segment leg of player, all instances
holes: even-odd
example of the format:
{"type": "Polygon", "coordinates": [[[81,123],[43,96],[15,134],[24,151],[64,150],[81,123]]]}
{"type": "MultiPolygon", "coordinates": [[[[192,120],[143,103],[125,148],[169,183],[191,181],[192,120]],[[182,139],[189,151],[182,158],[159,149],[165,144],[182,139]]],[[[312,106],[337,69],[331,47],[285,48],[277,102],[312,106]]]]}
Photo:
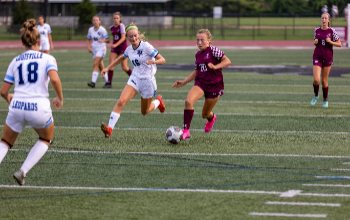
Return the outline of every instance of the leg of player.
{"type": "Polygon", "coordinates": [[[207,119],[207,121],[205,127],[205,132],[210,132],[212,129],[216,119],[216,116],[212,110],[219,99],[219,97],[217,97],[212,99],[206,98],[205,101],[202,111],[202,117],[207,119]]]}
{"type": "Polygon", "coordinates": [[[328,83],[328,78],[331,68],[331,66],[326,66],[328,67],[323,67],[322,70],[322,83],[323,99],[323,106],[321,107],[327,108],[328,106],[328,92],[329,88],[328,83]]]}
{"type": "Polygon", "coordinates": [[[18,133],[14,131],[5,123],[3,134],[0,143],[0,164],[6,155],[8,151],[14,144],[17,138],[18,134],[18,133]]]}
{"type": "Polygon", "coordinates": [[[204,92],[201,88],[197,86],[193,86],[189,92],[186,98],[185,103],[184,115],[183,130],[183,140],[184,140],[191,137],[189,131],[191,122],[193,117],[194,111],[193,104],[199,99],[204,96],[204,92]]]}
{"type": "Polygon", "coordinates": [[[92,80],[89,84],[88,82],[88,86],[92,87],[93,89],[95,86],[95,84],[97,80],[99,74],[98,70],[99,72],[99,66],[102,59],[102,57],[96,57],[94,60],[93,67],[92,80]]]}
{"type": "Polygon", "coordinates": [[[37,133],[39,135],[39,139],[30,151],[26,159],[19,170],[12,175],[19,185],[24,185],[25,181],[26,175],[33,167],[36,163],[37,164],[47,151],[52,141],[54,132],[54,122],[52,122],[52,124],[45,128],[34,128],[34,129],[37,133]]]}
{"type": "Polygon", "coordinates": [[[121,66],[124,71],[130,76],[132,73],[131,69],[127,66],[127,59],[125,59],[125,60],[121,62],[121,66]]]}
{"type": "MultiPolygon", "coordinates": [[[[101,72],[104,68],[103,58],[102,58],[99,64],[99,69],[101,72]]],[[[103,75],[100,76],[104,79],[106,85],[107,84],[109,83],[108,78],[108,74],[105,74],[105,76],[101,76],[103,75]]]]}
{"type": "Polygon", "coordinates": [[[313,73],[314,79],[313,83],[314,93],[315,94],[314,97],[311,102],[311,106],[314,106],[316,103],[319,97],[319,93],[318,95],[319,89],[319,85],[321,73],[321,67],[316,65],[314,65],[313,68],[313,73]]]}
{"type": "Polygon", "coordinates": [[[46,50],[44,51],[43,52],[43,53],[50,54],[50,50],[46,50]]]}
{"type": "MultiPolygon", "coordinates": [[[[107,88],[111,88],[112,81],[114,72],[114,67],[111,67],[109,71],[108,72],[109,87],[104,87],[107,88]]],[[[110,55],[109,60],[109,64],[110,64],[115,60],[116,60],[118,56],[119,55],[113,52],[111,52],[110,55]]]]}
{"type": "Polygon", "coordinates": [[[101,124],[101,129],[102,131],[105,135],[105,137],[111,138],[111,134],[116,124],[125,105],[138,93],[135,88],[129,85],[126,85],[123,90],[121,95],[118,101],[113,109],[112,113],[111,113],[109,122],[108,126],[104,123],[101,124]]]}
{"type": "Polygon", "coordinates": [[[147,115],[148,114],[154,110],[158,108],[162,114],[165,110],[165,105],[164,103],[161,95],[158,95],[154,101],[153,98],[145,99],[141,97],[141,112],[143,115],[147,115]]]}

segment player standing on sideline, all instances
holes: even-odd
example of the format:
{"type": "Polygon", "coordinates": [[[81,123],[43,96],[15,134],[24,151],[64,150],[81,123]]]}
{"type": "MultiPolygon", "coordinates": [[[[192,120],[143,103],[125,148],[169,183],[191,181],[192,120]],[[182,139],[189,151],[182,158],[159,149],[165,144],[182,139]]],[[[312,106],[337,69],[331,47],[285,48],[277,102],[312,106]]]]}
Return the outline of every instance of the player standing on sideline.
{"type": "MultiPolygon", "coordinates": [[[[87,85],[89,86],[93,88],[94,88],[99,74],[98,71],[104,69],[104,66],[103,59],[106,53],[106,43],[109,43],[109,37],[107,32],[105,28],[101,26],[101,22],[100,17],[96,16],[95,15],[92,19],[92,21],[93,27],[90,28],[87,35],[88,40],[87,41],[88,50],[93,56],[94,62],[93,66],[92,81],[87,85]]],[[[108,82],[108,75],[106,75],[103,77],[106,83],[108,82]]]]}
{"type": "Polygon", "coordinates": [[[335,20],[338,18],[339,10],[338,12],[338,7],[335,5],[333,5],[332,8],[332,19],[335,20]]]}
{"type": "Polygon", "coordinates": [[[195,79],[194,85],[189,92],[185,101],[184,119],[183,128],[183,139],[191,138],[190,137],[189,129],[194,112],[193,104],[203,96],[205,97],[205,102],[202,111],[202,117],[207,119],[205,127],[205,132],[210,132],[212,129],[217,116],[211,111],[219,99],[219,97],[223,95],[224,85],[223,81],[222,68],[229,66],[231,62],[222,51],[212,45],[210,31],[206,29],[200,29],[196,36],[197,42],[197,46],[199,50],[195,55],[195,69],[187,78],[182,81],[176,81],[173,86],[176,88],[181,87],[195,79]]]}
{"type": "Polygon", "coordinates": [[[153,102],[153,99],[156,95],[157,87],[156,80],[154,76],[156,74],[157,66],[155,65],[163,65],[166,61],[152,45],[145,41],[144,35],[139,32],[137,26],[132,23],[126,27],[126,36],[131,44],[125,51],[124,55],[119,57],[101,72],[104,76],[109,70],[112,67],[119,64],[128,58],[129,58],[134,66],[132,73],[127,83],[122,92],[120,97],[111,114],[108,126],[104,123],[101,124],[101,129],[105,135],[107,137],[111,138],[111,134],[116,124],[125,105],[139,92],[141,96],[141,114],[146,115],[157,108],[158,108],[162,114],[165,110],[165,105],[161,95],[158,95],[153,102]]]}
{"type": "Polygon", "coordinates": [[[335,30],[330,27],[330,16],[327,12],[321,16],[322,26],[315,29],[314,34],[314,42],[315,48],[313,56],[313,69],[314,83],[313,81],[314,93],[315,95],[311,102],[311,106],[315,105],[319,97],[319,86],[321,71],[322,69],[322,88],[324,101],[323,102],[323,107],[326,108],[328,107],[328,89],[329,89],[327,80],[333,63],[333,46],[341,47],[342,45],[337,34],[335,30]]]}
{"type": "Polygon", "coordinates": [[[36,27],[40,34],[40,39],[41,43],[39,49],[39,51],[41,51],[45,53],[50,54],[50,50],[53,50],[53,46],[51,34],[52,33],[50,25],[46,23],[44,23],[44,17],[43,15],[39,15],[38,18],[38,23],[37,27],[36,27]]]}
{"type": "MultiPolygon", "coordinates": [[[[122,15],[118,12],[117,12],[112,15],[114,16],[113,17],[114,25],[111,26],[110,29],[113,36],[113,42],[111,46],[111,51],[109,59],[109,64],[113,63],[118,57],[123,55],[127,47],[127,44],[125,34],[126,34],[125,29],[125,25],[123,24],[121,19],[122,15]]],[[[114,67],[113,68],[112,66],[108,72],[108,78],[109,82],[105,84],[104,88],[111,88],[114,67]]],[[[130,76],[132,72],[128,66],[127,65],[127,60],[125,59],[121,64],[122,69],[130,76]]]]}
{"type": "Polygon", "coordinates": [[[26,51],[13,59],[8,68],[1,90],[1,95],[9,104],[9,111],[6,120],[0,145],[0,163],[16,141],[18,134],[22,132],[27,123],[38,133],[39,139],[29,153],[21,168],[13,176],[19,185],[23,185],[25,182],[26,174],[43,156],[52,142],[54,131],[54,122],[50,105],[48,86],[49,80],[57,96],[53,100],[52,104],[56,109],[60,109],[63,105],[63,99],[61,83],[57,71],[57,63],[53,56],[39,52],[40,40],[40,35],[36,28],[36,22],[33,18],[24,22],[21,36],[22,42],[25,47],[26,51]],[[15,85],[13,94],[8,94],[13,83],[15,85]]]}

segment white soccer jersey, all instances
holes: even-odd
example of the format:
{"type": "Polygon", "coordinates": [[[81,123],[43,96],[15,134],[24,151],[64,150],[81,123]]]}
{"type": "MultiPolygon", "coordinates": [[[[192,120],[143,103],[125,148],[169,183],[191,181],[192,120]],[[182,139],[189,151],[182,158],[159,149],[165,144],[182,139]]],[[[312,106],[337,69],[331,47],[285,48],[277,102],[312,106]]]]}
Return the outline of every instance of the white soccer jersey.
{"type": "Polygon", "coordinates": [[[49,78],[47,73],[51,70],[58,70],[56,61],[54,57],[50,55],[33,50],[29,50],[14,58],[10,64],[6,73],[4,81],[11,84],[15,84],[14,91],[14,98],[48,98],[49,96],[48,88],[49,78]]]}
{"type": "Polygon", "coordinates": [[[132,45],[128,46],[126,50],[125,51],[124,56],[125,58],[129,58],[131,62],[134,66],[132,73],[132,74],[137,76],[140,78],[149,78],[155,75],[156,73],[157,68],[155,64],[148,65],[146,64],[147,60],[155,60],[155,58],[159,53],[152,45],[147,42],[141,41],[140,42],[139,46],[135,49],[133,49],[132,45]]]}
{"type": "Polygon", "coordinates": [[[41,42],[46,42],[50,43],[49,42],[48,34],[51,34],[51,29],[50,25],[45,23],[43,26],[39,25],[36,26],[38,27],[36,27],[40,34],[40,38],[41,42]]]}
{"type": "Polygon", "coordinates": [[[105,42],[101,43],[100,43],[97,41],[101,39],[103,40],[109,38],[109,36],[105,28],[100,26],[96,32],[94,29],[94,27],[91,27],[88,32],[87,37],[87,38],[92,40],[92,49],[104,48],[106,44],[105,42]]]}

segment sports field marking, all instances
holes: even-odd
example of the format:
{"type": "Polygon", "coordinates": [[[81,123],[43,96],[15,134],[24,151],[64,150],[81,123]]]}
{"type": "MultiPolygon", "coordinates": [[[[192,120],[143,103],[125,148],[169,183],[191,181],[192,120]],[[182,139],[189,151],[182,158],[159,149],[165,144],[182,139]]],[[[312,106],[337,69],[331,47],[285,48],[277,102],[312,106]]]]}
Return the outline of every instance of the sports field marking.
{"type": "Polygon", "coordinates": [[[256,212],[252,212],[248,214],[250,215],[259,216],[269,216],[286,217],[302,217],[319,218],[326,218],[327,216],[327,214],[297,214],[281,213],[262,213],[256,212]]]}
{"type": "Polygon", "coordinates": [[[286,192],[285,192],[280,195],[280,197],[293,197],[300,194],[302,191],[303,190],[290,190],[286,192]]]}
{"type": "Polygon", "coordinates": [[[348,165],[350,164],[350,162],[345,162],[341,164],[348,165]]]}
{"type": "Polygon", "coordinates": [[[342,171],[349,172],[350,170],[350,169],[346,169],[336,168],[332,168],[329,170],[336,171],[342,171]]]}
{"type": "Polygon", "coordinates": [[[346,188],[350,187],[350,185],[338,184],[301,184],[304,186],[314,186],[329,187],[342,187],[346,188]]]}
{"type": "Polygon", "coordinates": [[[314,176],[317,178],[327,178],[342,179],[350,179],[350,176],[314,176]]]}
{"type": "Polygon", "coordinates": [[[297,205],[302,206],[326,206],[335,207],[339,207],[342,205],[338,203],[316,203],[300,202],[288,202],[272,201],[268,201],[264,204],[275,205],[294,205],[299,206],[297,205]]]}

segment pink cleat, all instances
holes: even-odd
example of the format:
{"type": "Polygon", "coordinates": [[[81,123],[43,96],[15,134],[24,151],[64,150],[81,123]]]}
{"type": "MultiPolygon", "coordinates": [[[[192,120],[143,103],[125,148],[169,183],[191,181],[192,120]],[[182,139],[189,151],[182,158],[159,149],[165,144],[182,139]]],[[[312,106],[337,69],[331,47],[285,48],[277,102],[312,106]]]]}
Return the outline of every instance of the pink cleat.
{"type": "Polygon", "coordinates": [[[207,121],[205,127],[205,132],[207,133],[211,131],[215,122],[216,118],[217,118],[215,114],[214,114],[213,118],[211,122],[207,121]]]}
{"type": "Polygon", "coordinates": [[[183,129],[183,140],[190,138],[190,136],[189,129],[183,129]]]}
{"type": "Polygon", "coordinates": [[[165,104],[164,103],[161,95],[158,95],[156,98],[160,103],[158,107],[158,108],[162,114],[163,113],[165,112],[165,104]]]}
{"type": "Polygon", "coordinates": [[[104,123],[101,124],[101,129],[105,136],[107,138],[111,139],[111,134],[113,130],[111,127],[109,127],[104,123]]]}

